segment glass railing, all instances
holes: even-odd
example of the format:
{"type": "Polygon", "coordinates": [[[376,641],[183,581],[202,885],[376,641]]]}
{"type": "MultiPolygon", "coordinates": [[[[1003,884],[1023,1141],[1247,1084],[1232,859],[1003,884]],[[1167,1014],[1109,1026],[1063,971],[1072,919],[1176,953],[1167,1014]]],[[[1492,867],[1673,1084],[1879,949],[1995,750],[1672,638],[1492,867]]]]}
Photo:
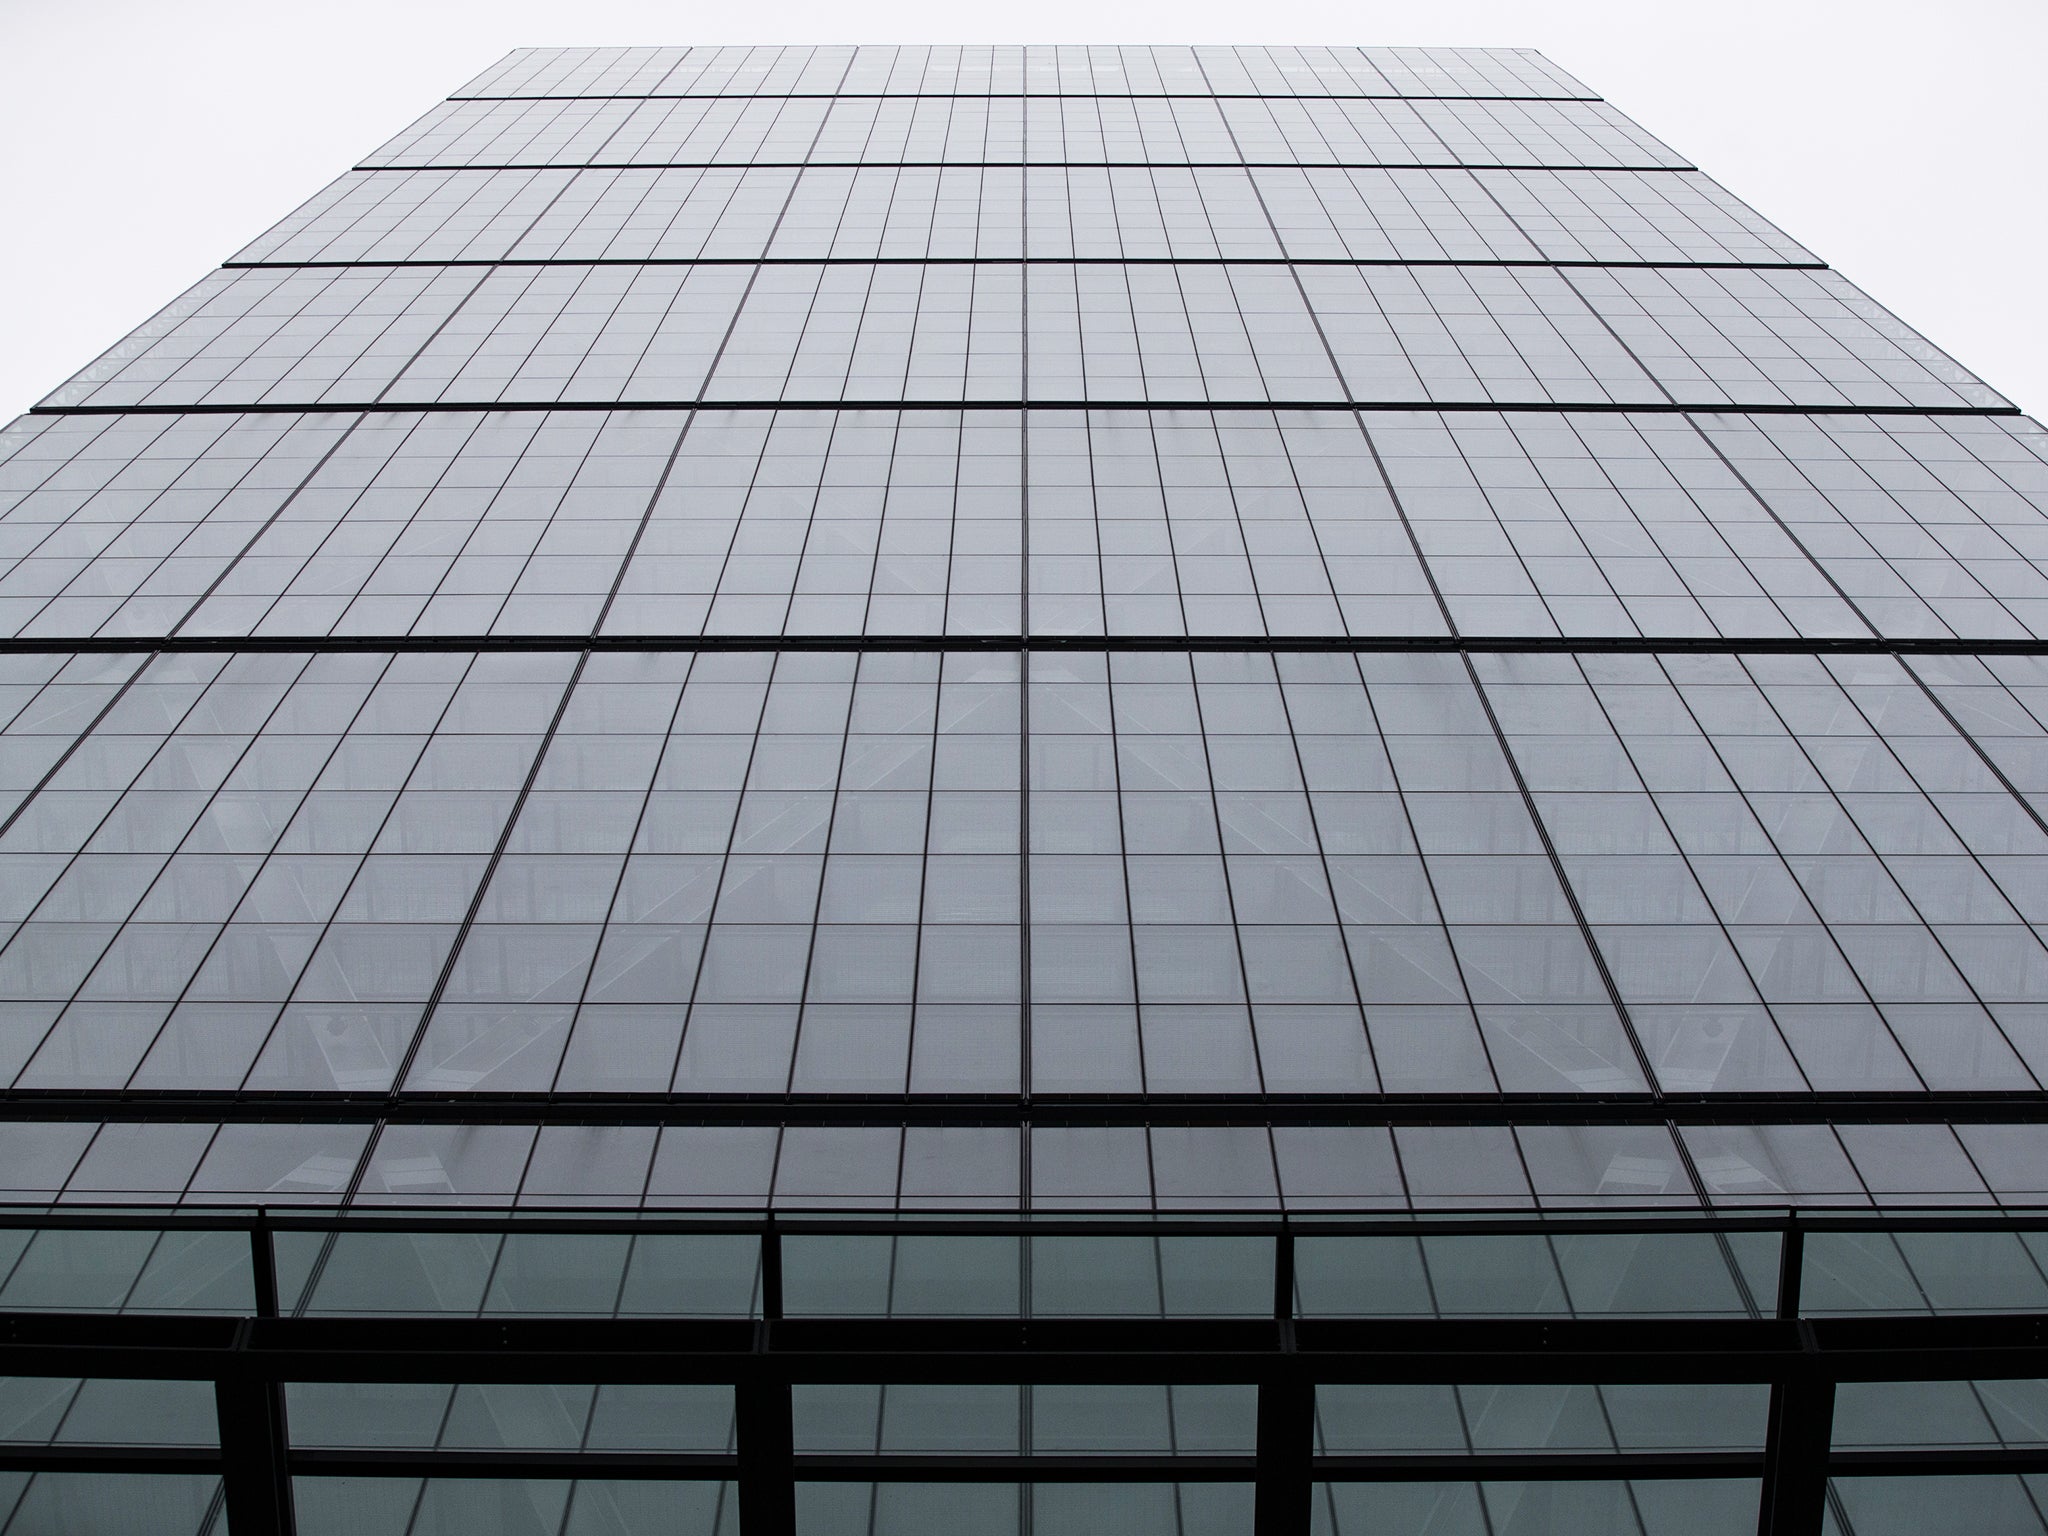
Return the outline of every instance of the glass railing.
{"type": "Polygon", "coordinates": [[[2048,1210],[1747,1211],[1735,1216],[1641,1212],[1463,1212],[1450,1216],[1247,1218],[1239,1213],[1202,1217],[779,1214],[401,1210],[344,1214],[245,1207],[160,1209],[0,1208],[0,1312],[192,1313],[225,1316],[464,1316],[705,1319],[1012,1318],[1359,1319],[1521,1317],[1743,1318],[2048,1312],[2048,1210]]]}
{"type": "Polygon", "coordinates": [[[1682,1532],[1754,1529],[1761,1500],[1783,1509],[1919,1509],[1935,1482],[1954,1482],[1956,1508],[2004,1508],[2048,1458],[2048,1210],[1462,1212],[1434,1216],[1056,1215],[410,1210],[341,1213],[247,1207],[158,1210],[15,1207],[0,1220],[0,1490],[49,1529],[116,1528],[139,1500],[179,1531],[210,1536],[270,1498],[306,1531],[683,1530],[789,1529],[830,1528],[855,1506],[901,1513],[875,1531],[958,1511],[1020,1533],[1070,1507],[1123,1510],[1128,1529],[1246,1531],[1275,1499],[1298,1530],[1430,1529],[1682,1532]]]}

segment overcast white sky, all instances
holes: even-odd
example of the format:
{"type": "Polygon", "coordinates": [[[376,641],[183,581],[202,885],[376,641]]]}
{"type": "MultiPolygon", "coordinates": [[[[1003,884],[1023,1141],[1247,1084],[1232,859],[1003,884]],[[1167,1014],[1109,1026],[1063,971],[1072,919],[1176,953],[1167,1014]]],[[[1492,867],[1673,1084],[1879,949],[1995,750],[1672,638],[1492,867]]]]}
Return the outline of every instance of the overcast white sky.
{"type": "Polygon", "coordinates": [[[1102,42],[1460,44],[1537,47],[1741,196],[2025,408],[2048,412],[2048,308],[2041,281],[2047,240],[2048,4],[2043,1],[1635,0],[1449,0],[1401,5],[1352,0],[1034,0],[1029,4],[946,5],[929,0],[795,0],[715,6],[618,0],[359,0],[317,7],[299,0],[0,0],[0,421],[32,403],[272,222],[508,49],[517,45],[778,42],[1102,42]]]}

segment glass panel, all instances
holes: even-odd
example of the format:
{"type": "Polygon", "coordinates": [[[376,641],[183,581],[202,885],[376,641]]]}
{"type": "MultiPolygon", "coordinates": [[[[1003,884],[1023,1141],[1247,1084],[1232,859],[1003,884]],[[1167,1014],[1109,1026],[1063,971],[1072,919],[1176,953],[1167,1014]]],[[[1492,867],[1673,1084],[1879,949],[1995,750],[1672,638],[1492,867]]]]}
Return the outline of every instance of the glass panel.
{"type": "Polygon", "coordinates": [[[2040,1444],[2048,1435],[2048,1383],[2024,1379],[1969,1382],[1844,1382],[1837,1387],[1832,1443],[1841,1449],[1900,1449],[2040,1444]]]}
{"type": "Polygon", "coordinates": [[[1021,1240],[1005,1236],[945,1235],[788,1234],[783,1237],[783,1305],[787,1315],[922,1315],[1015,1316],[1021,1295],[1021,1240]]]}
{"type": "Polygon", "coordinates": [[[1326,1454],[1367,1454],[1399,1452],[1470,1453],[1552,1450],[1705,1450],[1762,1449],[1769,1391],[1762,1385],[1643,1386],[1629,1385],[1362,1386],[1326,1384],[1317,1389],[1319,1449],[1326,1454]]]}
{"type": "Polygon", "coordinates": [[[10,1529],[28,1532],[146,1532],[153,1536],[200,1536],[217,1497],[220,1479],[207,1475],[42,1472],[27,1479],[26,1491],[15,1506],[10,1529]]]}
{"type": "Polygon", "coordinates": [[[1230,1236],[1078,1236],[1046,1234],[1031,1237],[1032,1311],[1045,1316],[1134,1315],[1169,1316],[1270,1316],[1273,1303],[1273,1243],[1269,1238],[1230,1236]]]}
{"type": "Polygon", "coordinates": [[[1967,1529],[2032,1536],[2044,1529],[2039,1500],[2044,1490],[2039,1479],[2005,1475],[1984,1476],[1838,1477],[1830,1479],[1830,1489],[1839,1499],[1855,1536],[1900,1536],[1937,1529],[1967,1529]]]}
{"type": "Polygon", "coordinates": [[[293,1492],[298,1529],[307,1536],[478,1536],[496,1532],[515,1532],[538,1536],[732,1536],[738,1529],[736,1496],[729,1482],[575,1481],[320,1477],[295,1477],[293,1492]]]}
{"type": "Polygon", "coordinates": [[[868,1531],[877,1536],[922,1536],[926,1533],[970,1529],[1021,1536],[1031,1532],[1107,1536],[1247,1536],[1252,1527],[1252,1491],[1249,1483],[1086,1483],[990,1484],[798,1483],[798,1531],[809,1536],[835,1536],[846,1531],[868,1531]]]}
{"type": "Polygon", "coordinates": [[[1363,1536],[1376,1531],[1427,1531],[1432,1536],[1544,1536],[1557,1531],[1585,1532],[1597,1536],[1750,1536],[1756,1525],[1760,1486],[1755,1480],[1733,1478],[1712,1480],[1664,1480],[1627,1482],[1435,1483],[1318,1483],[1311,1529],[1320,1536],[1363,1536]]]}

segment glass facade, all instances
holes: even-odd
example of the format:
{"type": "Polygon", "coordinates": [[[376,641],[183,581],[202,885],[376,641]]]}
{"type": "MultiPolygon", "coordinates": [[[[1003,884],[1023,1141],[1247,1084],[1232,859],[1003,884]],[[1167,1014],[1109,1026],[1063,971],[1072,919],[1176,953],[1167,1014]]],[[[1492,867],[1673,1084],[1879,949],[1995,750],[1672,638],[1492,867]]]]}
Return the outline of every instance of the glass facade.
{"type": "Polygon", "coordinates": [[[1108,1536],[1899,1536],[2048,1531],[2048,431],[1540,55],[1480,49],[765,47],[518,50],[426,114],[0,433],[0,1533],[694,1536],[1108,1536]]]}

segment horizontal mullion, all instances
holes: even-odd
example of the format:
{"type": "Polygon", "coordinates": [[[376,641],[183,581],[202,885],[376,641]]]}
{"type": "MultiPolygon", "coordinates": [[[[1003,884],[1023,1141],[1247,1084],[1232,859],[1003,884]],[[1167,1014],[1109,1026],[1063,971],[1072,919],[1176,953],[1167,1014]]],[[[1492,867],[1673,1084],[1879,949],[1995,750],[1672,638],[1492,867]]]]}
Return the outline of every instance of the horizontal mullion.
{"type": "MultiPolygon", "coordinates": [[[[1607,1097],[1554,1094],[1477,1096],[1453,1094],[1306,1096],[1072,1096],[858,1094],[805,1096],[610,1094],[559,1096],[482,1093],[452,1097],[318,1093],[129,1095],[56,1091],[8,1093],[0,1102],[0,1120],[110,1120],[185,1118],[239,1123],[299,1119],[335,1123],[457,1124],[490,1121],[657,1125],[678,1118],[722,1124],[797,1125],[931,1124],[1004,1125],[1075,1125],[1356,1124],[1511,1125],[1532,1122],[1589,1125],[1659,1121],[1699,1125],[1728,1120],[1760,1124],[1806,1123],[1819,1119],[1868,1119],[1894,1123],[1996,1122],[2040,1116],[2048,1096],[2039,1092],[1808,1093],[1671,1096],[1637,1093],[1607,1097]]],[[[299,652],[322,647],[301,641],[299,652]]]]}
{"type": "MultiPolygon", "coordinates": [[[[1310,1462],[1317,1480],[1338,1482],[1647,1480],[1754,1477],[1764,1468],[1761,1451],[1531,1452],[1431,1454],[1318,1454],[1310,1462]]],[[[301,1447],[287,1452],[292,1475],[317,1477],[458,1477],[472,1479],[726,1480],[737,1473],[737,1457],[728,1454],[609,1451],[351,1449],[301,1447]]],[[[1250,1455],[1019,1454],[1014,1456],[881,1453],[873,1456],[797,1453],[794,1470],[801,1479],[951,1482],[1058,1481],[1238,1481],[1252,1476],[1257,1459],[1250,1455]]],[[[223,1457],[213,1448],[95,1444],[0,1445],[0,1472],[219,1474],[223,1457]]],[[[1937,1476],[2014,1474],[2048,1470],[2048,1446],[1832,1450],[1827,1461],[1831,1476],[1937,1476]]]]}
{"type": "Polygon", "coordinates": [[[1818,406],[1775,404],[1584,401],[1436,401],[1413,399],[1291,400],[1039,398],[955,400],[933,399],[727,399],[696,397],[648,400],[475,401],[387,402],[375,399],[305,403],[219,403],[32,406],[29,415],[161,415],[489,413],[511,411],[647,411],[651,410],[800,411],[1105,411],[1148,412],[1253,410],[1271,412],[1357,412],[1569,414],[2015,417],[2026,414],[2019,406],[1818,406]]]}
{"type": "Polygon", "coordinates": [[[1594,95],[1534,94],[1498,95],[1378,92],[1332,93],[1185,91],[928,91],[906,92],[868,91],[807,91],[718,92],[658,91],[654,92],[568,92],[456,95],[444,98],[448,102],[481,101],[686,100],[744,101],[808,99],[915,100],[1212,100],[1301,101],[1447,101],[1473,103],[1510,102],[1558,102],[1599,103],[1605,99],[1594,95]]]}
{"type": "Polygon", "coordinates": [[[147,1446],[89,1443],[43,1444],[0,1443],[0,1472],[184,1474],[220,1473],[222,1454],[215,1446],[147,1446]]]}
{"type": "MultiPolygon", "coordinates": [[[[1145,635],[781,635],[763,634],[665,635],[647,634],[224,635],[37,637],[0,637],[0,655],[90,654],[359,653],[581,652],[828,653],[840,652],[1145,654],[1149,653],[1364,654],[1757,655],[2048,656],[2048,640],[2025,638],[1922,637],[1483,636],[1145,635]]],[[[0,1116],[16,1093],[45,1106],[79,1100],[75,1090],[0,1090],[0,1116]]],[[[143,1093],[102,1096],[94,1102],[166,1107],[188,1103],[176,1094],[143,1093]]],[[[2032,1091],[1987,1090],[1972,1099],[2023,1105],[2043,1098],[2032,1091]]],[[[1927,1094],[1910,1091],[1854,1101],[1908,1105],[1925,1101],[1927,1094]]],[[[1039,1103],[1093,1105],[1091,1096],[1039,1095],[1039,1103]]],[[[523,1097],[518,1103],[559,1105],[586,1102],[580,1098],[523,1097]]],[[[1299,1102],[1335,1104],[1335,1099],[1299,1095],[1299,1102]]],[[[363,1095],[335,1094],[335,1102],[363,1102],[363,1095]]],[[[1297,1101],[1283,1096],[1246,1102],[1283,1104],[1297,1101]]],[[[954,1104],[982,1102],[972,1095],[945,1099],[954,1104]]],[[[1163,1097],[1154,1104],[1200,1102],[1163,1097]]],[[[1485,1102],[1523,1103],[1514,1096],[1485,1102]]],[[[1411,1102],[1365,1098],[1372,1104],[1411,1102]]]]}
{"type": "Polygon", "coordinates": [[[1446,1211],[1248,1213],[1240,1207],[1209,1215],[1192,1210],[1083,1214],[1005,1213],[980,1206],[952,1213],[936,1210],[869,1212],[615,1206],[405,1205],[394,1203],[346,1207],[299,1205],[267,1206],[0,1206],[0,1230],[460,1233],[638,1234],[643,1235],[1057,1237],[1083,1236],[1324,1238],[1501,1235],[1668,1235],[1674,1233],[1871,1233],[2048,1232],[2048,1209],[1975,1206],[1800,1207],[1510,1208],[1461,1207],[1446,1211]]]}
{"type": "MultiPolygon", "coordinates": [[[[729,1478],[739,1469],[736,1455],[665,1452],[295,1448],[288,1453],[291,1471],[299,1475],[700,1480],[729,1478]]],[[[1256,1463],[1253,1455],[1219,1456],[1146,1454],[799,1453],[794,1457],[797,1477],[831,1480],[1005,1481],[1056,1478],[1063,1481],[1186,1480],[1236,1480],[1249,1478],[1256,1463]]]]}
{"type": "Polygon", "coordinates": [[[1192,266],[1363,267],[1388,268],[1428,267],[1646,269],[1651,270],[1829,270],[1826,262],[1703,260],[1699,261],[1508,258],[1378,258],[1255,256],[1164,256],[1025,256],[783,256],[698,258],[676,257],[526,257],[431,259],[411,258],[339,260],[232,260],[222,263],[222,270],[507,267],[571,267],[950,266],[1192,266]]]}
{"type": "Polygon", "coordinates": [[[599,1450],[292,1447],[286,1454],[292,1474],[349,1477],[574,1478],[689,1480],[723,1480],[736,1475],[739,1459],[731,1453],[599,1450]]]}
{"type": "Polygon", "coordinates": [[[349,169],[359,172],[409,172],[425,170],[499,171],[557,169],[855,169],[866,167],[897,169],[1359,169],[1619,172],[1698,172],[1693,164],[1659,164],[1431,161],[1171,160],[1007,160],[901,160],[845,161],[834,160],[666,161],[587,160],[583,161],[441,162],[430,160],[415,164],[356,164],[349,169]]]}
{"type": "MultiPolygon", "coordinates": [[[[793,1462],[798,1480],[961,1482],[1037,1481],[1090,1482],[1250,1480],[1256,1470],[1256,1456],[1110,1453],[928,1454],[905,1453],[833,1454],[797,1452],[793,1462]]],[[[1311,1464],[1318,1479],[1351,1482],[1466,1480],[1566,1481],[1591,1478],[1668,1479],[1757,1476],[1763,1469],[1763,1452],[1550,1452],[1317,1455],[1311,1464]]],[[[723,1479],[737,1472],[736,1456],[635,1452],[294,1450],[288,1456],[294,1475],[498,1478],[541,1477],[674,1480],[723,1479]]]]}
{"type": "Polygon", "coordinates": [[[1524,1481],[1564,1481],[1594,1479],[1654,1480],[1760,1476],[1764,1467],[1763,1451],[1593,1451],[1480,1452],[1435,1454],[1364,1454],[1318,1455],[1311,1461],[1317,1480],[1351,1482],[1501,1480],[1524,1481]]]}

